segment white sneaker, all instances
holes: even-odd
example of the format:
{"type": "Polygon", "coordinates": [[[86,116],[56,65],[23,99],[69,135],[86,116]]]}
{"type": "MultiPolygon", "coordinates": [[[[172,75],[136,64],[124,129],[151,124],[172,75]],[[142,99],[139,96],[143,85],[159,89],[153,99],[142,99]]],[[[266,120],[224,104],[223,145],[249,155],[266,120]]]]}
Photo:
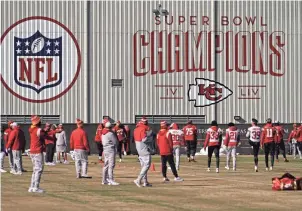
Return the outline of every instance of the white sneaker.
{"type": "Polygon", "coordinates": [[[86,174],[83,175],[82,173],[81,178],[89,178],[91,177],[86,174]]]}
{"type": "Polygon", "coordinates": [[[51,163],[45,162],[44,165],[49,166],[50,164],[51,163]]]}
{"type": "Polygon", "coordinates": [[[33,188],[30,187],[28,190],[29,193],[32,193],[33,192],[33,188]]]}
{"type": "Polygon", "coordinates": [[[152,187],[152,184],[148,183],[144,183],[143,186],[144,187],[152,187]]]}
{"type": "Polygon", "coordinates": [[[124,155],[127,156],[127,152],[125,151],[124,150],[124,155]]]}
{"type": "Polygon", "coordinates": [[[2,173],[6,173],[7,171],[3,169],[0,169],[1,174],[2,173]]]}
{"type": "Polygon", "coordinates": [[[58,160],[57,162],[56,160],[57,165],[58,163],[62,163],[62,162],[58,160]]]}
{"type": "Polygon", "coordinates": [[[122,159],[119,159],[120,164],[122,161],[122,159]]]}
{"type": "Polygon", "coordinates": [[[114,181],[109,181],[108,185],[116,186],[120,185],[120,184],[114,181]]]}
{"type": "Polygon", "coordinates": [[[132,181],[135,182],[133,183],[137,185],[137,187],[141,187],[140,183],[136,180],[132,181]]]}
{"type": "Polygon", "coordinates": [[[14,175],[22,175],[22,172],[15,172],[14,175]]]}
{"type": "Polygon", "coordinates": [[[266,172],[267,171],[270,169],[266,168],[266,172]]]}
{"type": "Polygon", "coordinates": [[[51,166],[53,166],[57,165],[53,162],[48,164],[51,166]]]}
{"type": "Polygon", "coordinates": [[[207,168],[207,172],[210,172],[210,168],[207,168]]]}
{"type": "Polygon", "coordinates": [[[258,167],[256,165],[254,169],[255,169],[255,172],[258,172],[258,167]]]}
{"type": "Polygon", "coordinates": [[[216,173],[219,173],[219,168],[216,168],[216,173]]]}
{"type": "Polygon", "coordinates": [[[184,181],[185,180],[179,177],[178,177],[173,179],[175,180],[173,181],[180,182],[184,181]]]}
{"type": "Polygon", "coordinates": [[[68,164],[70,163],[66,160],[65,159],[64,164],[68,164]]]}
{"type": "Polygon", "coordinates": [[[43,193],[45,191],[42,189],[38,188],[34,188],[33,187],[32,192],[37,193],[43,193]]]}
{"type": "Polygon", "coordinates": [[[12,169],[10,172],[11,174],[15,174],[16,172],[16,171],[12,169]]]}
{"type": "Polygon", "coordinates": [[[229,166],[225,166],[225,169],[229,170],[230,169],[229,166]]]}
{"type": "Polygon", "coordinates": [[[273,167],[270,167],[270,171],[274,170],[273,169],[273,167]]]}
{"type": "Polygon", "coordinates": [[[233,171],[236,171],[236,168],[233,168],[233,171]]]}
{"type": "Polygon", "coordinates": [[[169,165],[168,170],[171,170],[171,167],[169,165]]]}

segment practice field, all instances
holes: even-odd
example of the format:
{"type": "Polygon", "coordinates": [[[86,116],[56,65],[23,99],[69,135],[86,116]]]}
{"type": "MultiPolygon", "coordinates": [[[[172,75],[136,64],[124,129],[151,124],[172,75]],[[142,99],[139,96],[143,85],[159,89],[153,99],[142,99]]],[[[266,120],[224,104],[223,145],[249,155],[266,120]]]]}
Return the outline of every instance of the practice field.
{"type": "MultiPolygon", "coordinates": [[[[133,182],[140,169],[136,156],[127,156],[123,163],[117,163],[115,171],[116,182],[121,182],[121,186],[107,186],[101,185],[101,165],[93,162],[97,160],[97,156],[90,156],[88,173],[93,179],[76,179],[74,163],[67,165],[59,164],[55,166],[45,166],[40,186],[47,192],[43,194],[27,193],[30,182],[32,171],[32,166],[28,157],[23,157],[24,168],[29,171],[20,176],[5,173],[1,175],[2,201],[2,210],[7,211],[28,211],[39,210],[43,211],[52,210],[68,211],[133,210],[182,210],[186,211],[199,210],[301,210],[301,200],[302,192],[292,191],[276,192],[271,190],[271,177],[280,176],[287,171],[296,176],[302,176],[302,161],[290,159],[290,163],[277,162],[273,172],[265,172],[263,156],[260,160],[260,168],[258,173],[254,173],[252,156],[239,156],[237,172],[224,170],[225,157],[221,158],[220,174],[215,173],[215,166],[210,173],[206,172],[207,156],[199,156],[196,163],[187,163],[183,155],[179,174],[185,181],[181,183],[171,182],[163,184],[160,168],[159,156],[152,156],[156,171],[149,172],[149,180],[154,186],[150,188],[137,188],[133,182]]],[[[169,179],[173,179],[172,173],[168,172],[169,179]]],[[[7,170],[7,156],[4,163],[7,170]]],[[[215,165],[215,157],[211,163],[215,165]]]]}

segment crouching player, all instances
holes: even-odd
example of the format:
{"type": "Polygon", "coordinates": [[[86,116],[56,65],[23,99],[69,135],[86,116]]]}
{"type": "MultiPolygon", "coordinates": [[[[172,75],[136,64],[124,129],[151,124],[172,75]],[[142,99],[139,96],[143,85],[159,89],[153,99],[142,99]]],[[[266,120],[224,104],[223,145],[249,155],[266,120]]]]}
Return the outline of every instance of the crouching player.
{"type": "Polygon", "coordinates": [[[159,149],[161,157],[162,171],[163,178],[164,182],[168,182],[169,180],[167,177],[167,162],[168,162],[170,166],[174,176],[174,181],[183,181],[183,179],[179,177],[175,166],[173,155],[173,146],[172,137],[168,130],[168,127],[166,121],[162,121],[160,124],[160,128],[161,128],[157,135],[157,145],[159,149]]]}
{"type": "Polygon", "coordinates": [[[103,175],[103,179],[102,184],[115,185],[119,185],[119,183],[115,182],[114,179],[113,172],[115,165],[116,153],[118,142],[116,135],[111,131],[111,125],[110,123],[106,118],[103,123],[105,127],[102,131],[102,141],[104,152],[104,158],[103,175]]]}
{"type": "Polygon", "coordinates": [[[226,136],[224,142],[225,145],[227,149],[226,167],[224,167],[228,170],[229,170],[230,158],[232,154],[233,164],[233,171],[236,171],[236,149],[240,141],[240,136],[237,127],[235,127],[234,122],[233,124],[232,122],[228,124],[228,128],[226,131],[226,136]]]}
{"type": "Polygon", "coordinates": [[[170,127],[169,133],[170,133],[172,138],[173,144],[173,153],[175,157],[176,163],[176,169],[179,170],[180,162],[180,147],[182,143],[183,145],[183,135],[184,135],[183,131],[179,129],[178,125],[176,123],[172,123],[170,127]]]}
{"type": "Polygon", "coordinates": [[[213,152],[215,153],[216,161],[216,173],[219,173],[219,164],[220,160],[219,155],[219,151],[221,146],[222,138],[222,131],[218,126],[217,122],[214,120],[213,122],[212,120],[211,126],[207,131],[206,135],[206,139],[204,145],[204,151],[208,146],[208,167],[207,171],[210,172],[211,160],[213,152]]]}
{"type": "Polygon", "coordinates": [[[258,156],[260,145],[260,141],[261,129],[258,125],[257,127],[258,122],[256,118],[255,120],[253,117],[252,122],[252,126],[248,128],[248,133],[247,131],[246,137],[249,138],[249,144],[252,146],[253,150],[255,168],[255,172],[258,172],[258,156]]]}

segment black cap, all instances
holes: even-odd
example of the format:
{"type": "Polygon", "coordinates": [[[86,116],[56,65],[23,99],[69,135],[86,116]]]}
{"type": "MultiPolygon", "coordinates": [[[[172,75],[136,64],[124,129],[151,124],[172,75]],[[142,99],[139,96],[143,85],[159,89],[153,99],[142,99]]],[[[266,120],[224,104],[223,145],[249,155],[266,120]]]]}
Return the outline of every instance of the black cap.
{"type": "Polygon", "coordinates": [[[265,121],[268,123],[272,123],[272,120],[273,119],[269,118],[265,121]]]}
{"type": "Polygon", "coordinates": [[[188,124],[192,124],[192,120],[190,120],[186,123],[188,124]]]}
{"type": "Polygon", "coordinates": [[[229,124],[228,122],[228,127],[231,127],[236,125],[232,122],[230,122],[229,124]]]}
{"type": "Polygon", "coordinates": [[[217,122],[218,121],[214,120],[211,122],[211,126],[218,126],[217,122]]]}
{"type": "Polygon", "coordinates": [[[258,123],[258,120],[254,118],[252,118],[252,122],[256,124],[258,123]]]}

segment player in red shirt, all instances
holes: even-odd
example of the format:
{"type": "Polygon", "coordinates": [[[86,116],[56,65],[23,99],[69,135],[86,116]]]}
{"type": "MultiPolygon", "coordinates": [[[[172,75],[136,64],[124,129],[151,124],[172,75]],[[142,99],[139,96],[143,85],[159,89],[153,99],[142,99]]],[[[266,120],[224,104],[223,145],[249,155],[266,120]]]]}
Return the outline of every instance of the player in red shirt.
{"type": "Polygon", "coordinates": [[[235,124],[231,122],[228,124],[228,128],[226,131],[226,136],[224,142],[225,147],[226,145],[227,151],[226,168],[228,170],[229,170],[230,162],[230,156],[232,156],[233,162],[233,171],[236,171],[236,149],[240,141],[240,136],[239,131],[235,125],[235,124]]]}
{"type": "Polygon", "coordinates": [[[174,176],[174,181],[183,181],[183,179],[179,177],[175,166],[173,154],[173,145],[172,136],[169,132],[168,127],[166,121],[161,121],[160,126],[160,130],[157,135],[157,145],[159,149],[161,157],[162,170],[163,180],[164,182],[168,182],[169,180],[166,175],[167,171],[167,162],[168,162],[170,166],[174,176]]]}
{"type": "Polygon", "coordinates": [[[99,162],[99,163],[103,163],[102,157],[103,153],[102,135],[102,131],[104,128],[104,126],[101,122],[98,126],[97,131],[96,129],[95,142],[97,146],[98,152],[99,158],[98,156],[99,162]]]}
{"type": "Polygon", "coordinates": [[[5,146],[6,155],[8,156],[10,168],[10,173],[13,174],[15,173],[14,170],[13,157],[12,150],[7,150],[8,148],[7,143],[8,145],[8,142],[9,136],[12,130],[11,125],[14,122],[12,121],[8,121],[8,127],[4,132],[4,137],[3,135],[5,146]]]}
{"type": "Polygon", "coordinates": [[[278,157],[280,149],[282,150],[282,154],[284,159],[284,162],[289,162],[286,157],[285,145],[284,142],[283,137],[285,133],[284,129],[281,125],[280,127],[280,123],[279,121],[275,121],[274,128],[275,126],[276,132],[275,138],[276,148],[276,161],[279,162],[278,157]]]}
{"type": "Polygon", "coordinates": [[[189,121],[188,121],[187,125],[182,129],[184,133],[184,139],[186,144],[187,152],[187,158],[189,162],[191,161],[196,162],[195,157],[196,150],[197,144],[197,127],[194,125],[193,124],[191,120],[189,121]]]}
{"type": "Polygon", "coordinates": [[[297,133],[296,137],[297,135],[297,144],[300,151],[301,152],[302,152],[302,123],[301,121],[301,126],[299,127],[298,128],[297,133]]]}
{"type": "Polygon", "coordinates": [[[292,150],[292,154],[295,160],[296,158],[296,152],[297,150],[300,157],[301,161],[302,159],[302,155],[300,150],[297,145],[298,135],[298,128],[297,124],[293,124],[293,129],[290,134],[288,138],[288,143],[292,142],[291,143],[292,150]]]}
{"type": "Polygon", "coordinates": [[[122,154],[123,144],[126,139],[126,132],[124,127],[119,120],[118,122],[117,120],[115,127],[114,126],[113,131],[116,135],[119,143],[118,142],[118,146],[117,150],[119,154],[119,158],[120,158],[119,162],[122,162],[122,154]]]}
{"type": "Polygon", "coordinates": [[[268,161],[268,156],[270,153],[271,157],[271,165],[270,170],[272,170],[273,170],[274,162],[275,144],[274,139],[276,132],[276,130],[272,124],[272,122],[271,118],[269,118],[266,120],[267,124],[262,128],[261,139],[261,148],[264,148],[265,156],[266,171],[268,171],[269,170],[268,161]]]}

